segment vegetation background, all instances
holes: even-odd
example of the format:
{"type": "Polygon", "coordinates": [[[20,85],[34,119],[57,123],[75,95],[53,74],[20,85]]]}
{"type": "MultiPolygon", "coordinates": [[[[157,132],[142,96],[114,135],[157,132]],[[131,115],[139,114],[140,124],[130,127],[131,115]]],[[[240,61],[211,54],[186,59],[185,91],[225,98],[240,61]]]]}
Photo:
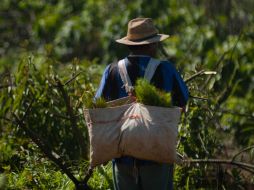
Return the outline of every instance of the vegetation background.
{"type": "Polygon", "coordinates": [[[171,38],[163,43],[159,57],[163,59],[169,59],[174,62],[186,81],[190,91],[191,97],[179,128],[178,150],[185,160],[183,164],[176,166],[174,178],[175,189],[254,189],[254,164],[254,80],[254,0],[162,0],[158,1],[144,0],[129,1],[121,0],[1,0],[0,13],[0,177],[0,189],[73,189],[85,184],[87,180],[91,189],[101,190],[113,188],[111,168],[110,164],[96,168],[90,179],[85,178],[89,166],[88,151],[88,136],[82,109],[86,99],[92,95],[98,86],[103,71],[106,65],[129,54],[126,48],[115,43],[115,39],[125,36],[128,20],[141,16],[153,18],[159,31],[171,35],[171,38]]]}

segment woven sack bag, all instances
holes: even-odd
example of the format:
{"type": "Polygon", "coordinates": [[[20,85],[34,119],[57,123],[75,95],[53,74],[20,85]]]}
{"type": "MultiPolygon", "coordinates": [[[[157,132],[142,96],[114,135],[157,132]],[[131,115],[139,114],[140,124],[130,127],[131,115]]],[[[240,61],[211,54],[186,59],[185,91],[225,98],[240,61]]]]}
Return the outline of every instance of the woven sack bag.
{"type": "MultiPolygon", "coordinates": [[[[145,105],[131,101],[128,97],[108,103],[114,107],[90,109],[84,109],[84,114],[88,129],[90,142],[90,165],[93,167],[107,162],[115,158],[123,156],[130,156],[141,159],[150,160],[163,163],[173,163],[177,161],[176,147],[176,143],[178,131],[177,127],[181,116],[181,108],[175,107],[169,108],[145,105]],[[123,103],[125,101],[129,103],[119,106],[119,102],[123,103]]],[[[125,85],[125,88],[127,92],[132,89],[125,65],[127,60],[120,60],[118,64],[121,77],[125,85]]],[[[147,67],[144,77],[150,81],[159,63],[157,60],[151,59],[147,67]]]]}

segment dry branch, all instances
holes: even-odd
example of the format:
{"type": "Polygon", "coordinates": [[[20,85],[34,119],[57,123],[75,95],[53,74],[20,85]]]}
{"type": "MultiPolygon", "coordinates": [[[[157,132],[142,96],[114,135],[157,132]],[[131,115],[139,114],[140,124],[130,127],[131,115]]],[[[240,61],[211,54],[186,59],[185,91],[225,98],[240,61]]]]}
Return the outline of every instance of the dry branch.
{"type": "Polygon", "coordinates": [[[75,75],[70,79],[66,82],[65,83],[64,85],[68,85],[70,83],[79,76],[82,72],[83,71],[80,72],[75,75]]]}
{"type": "Polygon", "coordinates": [[[243,149],[237,153],[233,156],[232,160],[233,162],[236,158],[238,156],[244,152],[245,152],[251,149],[254,149],[254,145],[247,147],[243,149]]]}
{"type": "Polygon", "coordinates": [[[27,127],[24,121],[29,113],[33,104],[34,100],[32,100],[25,112],[25,113],[21,120],[15,113],[12,114],[15,119],[15,121],[26,133],[32,140],[42,151],[45,155],[57,165],[73,182],[77,187],[80,183],[73,175],[64,163],[62,159],[58,156],[54,156],[57,155],[54,151],[52,151],[50,147],[47,143],[42,141],[36,133],[35,133],[27,127]]]}
{"type": "Polygon", "coordinates": [[[213,159],[186,159],[182,160],[183,163],[190,164],[224,164],[233,165],[250,172],[254,174],[254,165],[243,162],[239,162],[231,160],[227,160],[213,159]]]}
{"type": "Polygon", "coordinates": [[[14,85],[10,84],[5,84],[7,85],[0,85],[0,89],[9,88],[7,87],[12,87],[14,85]]]}
{"type": "Polygon", "coordinates": [[[199,76],[204,75],[202,74],[206,71],[204,70],[202,70],[198,72],[193,75],[184,81],[186,83],[187,83],[199,76]]]}
{"type": "Polygon", "coordinates": [[[207,98],[199,97],[191,95],[188,97],[195,99],[199,99],[204,101],[208,101],[210,99],[207,98]]]}
{"type": "Polygon", "coordinates": [[[59,79],[56,79],[57,85],[61,93],[65,103],[66,104],[67,114],[69,116],[71,124],[72,131],[75,136],[78,140],[79,145],[80,144],[79,148],[80,146],[81,155],[85,155],[86,151],[85,146],[86,148],[85,140],[83,136],[82,137],[82,133],[79,129],[77,125],[77,118],[76,118],[72,107],[70,98],[65,89],[64,90],[64,85],[62,83],[59,79]]]}

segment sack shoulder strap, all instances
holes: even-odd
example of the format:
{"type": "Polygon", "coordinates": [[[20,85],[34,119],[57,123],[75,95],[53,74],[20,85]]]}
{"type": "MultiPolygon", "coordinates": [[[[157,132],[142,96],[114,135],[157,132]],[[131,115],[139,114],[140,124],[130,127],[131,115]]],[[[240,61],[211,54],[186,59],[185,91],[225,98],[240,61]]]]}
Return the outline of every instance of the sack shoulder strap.
{"type": "Polygon", "coordinates": [[[144,78],[149,82],[151,81],[152,77],[153,77],[156,70],[160,63],[160,61],[156,59],[150,58],[150,60],[147,66],[145,71],[144,78]]]}
{"type": "Polygon", "coordinates": [[[129,76],[127,70],[126,66],[128,62],[128,59],[127,58],[120,60],[118,63],[118,65],[120,76],[124,84],[125,89],[127,93],[131,93],[133,91],[134,87],[133,87],[129,76]]]}
{"type": "MultiPolygon", "coordinates": [[[[134,88],[132,84],[129,76],[127,70],[126,66],[128,62],[129,62],[127,58],[123,59],[118,62],[118,65],[120,76],[124,84],[125,89],[127,93],[128,93],[132,92],[134,88]]],[[[150,59],[145,71],[144,78],[149,82],[150,82],[156,70],[160,63],[160,61],[156,59],[150,58],[150,59]]]]}

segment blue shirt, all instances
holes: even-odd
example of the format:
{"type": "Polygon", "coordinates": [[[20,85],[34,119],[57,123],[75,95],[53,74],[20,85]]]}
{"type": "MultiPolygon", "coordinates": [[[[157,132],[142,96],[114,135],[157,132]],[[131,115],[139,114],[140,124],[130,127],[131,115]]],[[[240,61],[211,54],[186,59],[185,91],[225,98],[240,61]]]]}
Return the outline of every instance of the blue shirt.
{"type": "MultiPolygon", "coordinates": [[[[167,92],[172,92],[172,97],[173,105],[182,107],[186,105],[189,95],[188,90],[183,80],[180,75],[176,70],[173,64],[167,61],[161,61],[161,62],[156,71],[151,81],[152,84],[158,88],[167,92]]],[[[100,85],[97,91],[95,98],[98,98],[102,96],[107,100],[112,100],[124,97],[128,95],[125,91],[125,89],[118,70],[117,63],[114,63],[107,66],[103,74],[100,85]]],[[[137,79],[143,77],[150,58],[149,56],[128,56],[129,62],[127,66],[127,70],[133,85],[137,79]]]]}

